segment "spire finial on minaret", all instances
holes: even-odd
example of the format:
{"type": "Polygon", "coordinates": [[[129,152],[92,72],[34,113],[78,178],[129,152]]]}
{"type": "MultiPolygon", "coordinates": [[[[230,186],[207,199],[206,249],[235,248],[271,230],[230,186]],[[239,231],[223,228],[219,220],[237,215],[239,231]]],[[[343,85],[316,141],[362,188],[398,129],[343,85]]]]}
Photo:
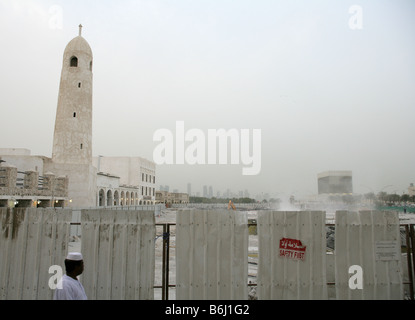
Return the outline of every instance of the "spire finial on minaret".
{"type": "Polygon", "coordinates": [[[81,23],[79,26],[79,36],[83,35],[82,34],[82,27],[83,27],[81,23]]]}

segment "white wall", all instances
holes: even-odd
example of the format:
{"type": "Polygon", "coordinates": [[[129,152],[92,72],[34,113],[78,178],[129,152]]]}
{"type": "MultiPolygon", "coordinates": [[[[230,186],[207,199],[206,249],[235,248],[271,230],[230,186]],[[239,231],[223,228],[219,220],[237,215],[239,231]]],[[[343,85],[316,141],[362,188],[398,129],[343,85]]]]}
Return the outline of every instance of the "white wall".
{"type": "Polygon", "coordinates": [[[119,177],[114,176],[110,175],[106,175],[98,174],[97,177],[97,188],[99,189],[100,187],[109,188],[118,188],[120,184],[119,181],[120,180],[119,177]]]}
{"type": "Polygon", "coordinates": [[[142,211],[132,210],[124,211],[100,209],[96,210],[82,210],[82,250],[85,266],[82,280],[88,299],[111,300],[152,300],[154,296],[154,288],[155,248],[154,244],[155,234],[155,220],[154,211],[142,211]]]}
{"type": "Polygon", "coordinates": [[[23,156],[30,156],[31,152],[29,149],[19,148],[0,148],[0,156],[4,155],[23,156]]]}
{"type": "Polygon", "coordinates": [[[366,299],[370,300],[379,299],[385,300],[396,299],[403,299],[403,278],[402,257],[400,245],[399,218],[397,212],[373,211],[362,211],[358,212],[338,211],[336,215],[335,246],[336,299],[366,299]],[[352,266],[360,266],[363,272],[362,283],[362,289],[351,289],[349,285],[350,274],[348,269],[352,266]]]}
{"type": "Polygon", "coordinates": [[[59,210],[49,209],[19,208],[9,209],[0,207],[0,255],[0,300],[51,300],[54,292],[49,287],[49,278],[53,276],[48,272],[51,265],[59,265],[65,273],[64,260],[67,254],[70,229],[70,224],[72,217],[72,210],[63,209],[59,210]]]}
{"type": "Polygon", "coordinates": [[[248,239],[247,216],[245,212],[239,212],[224,210],[209,210],[183,209],[177,212],[176,241],[176,299],[181,300],[195,300],[199,299],[220,300],[246,300],[248,296],[247,282],[248,262],[248,239]]]}
{"type": "Polygon", "coordinates": [[[326,258],[326,246],[325,213],[320,211],[287,212],[281,211],[259,211],[258,216],[258,232],[259,252],[258,275],[258,299],[274,300],[311,299],[327,299],[326,258]],[[282,251],[287,253],[294,252],[294,257],[280,256],[280,241],[283,239],[299,240],[305,248],[301,260],[296,253],[297,249],[282,251]]]}
{"type": "Polygon", "coordinates": [[[69,203],[68,207],[92,207],[96,206],[97,192],[97,175],[96,168],[91,165],[73,164],[61,164],[48,161],[47,163],[45,160],[44,167],[45,171],[53,172],[57,176],[68,176],[68,198],[73,201],[69,203]]]}
{"type": "Polygon", "coordinates": [[[23,172],[28,171],[35,171],[39,172],[39,175],[43,175],[45,173],[44,170],[44,157],[37,156],[33,156],[15,155],[16,156],[3,155],[2,156],[0,152],[0,159],[7,161],[2,165],[10,165],[15,166],[18,170],[19,171],[23,172]]]}

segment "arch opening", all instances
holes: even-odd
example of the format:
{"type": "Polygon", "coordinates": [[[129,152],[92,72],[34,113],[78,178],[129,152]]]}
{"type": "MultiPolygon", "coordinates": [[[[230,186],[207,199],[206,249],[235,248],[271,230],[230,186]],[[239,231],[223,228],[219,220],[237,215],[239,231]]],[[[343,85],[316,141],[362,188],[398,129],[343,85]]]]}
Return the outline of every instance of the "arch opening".
{"type": "Polygon", "coordinates": [[[74,56],[70,59],[70,67],[78,67],[78,58],[74,56]]]}

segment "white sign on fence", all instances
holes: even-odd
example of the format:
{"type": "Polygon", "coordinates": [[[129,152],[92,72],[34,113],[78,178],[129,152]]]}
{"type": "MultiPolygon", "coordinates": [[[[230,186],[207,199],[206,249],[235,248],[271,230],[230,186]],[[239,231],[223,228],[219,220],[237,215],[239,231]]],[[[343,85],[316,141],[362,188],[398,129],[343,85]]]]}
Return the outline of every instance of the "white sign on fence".
{"type": "Polygon", "coordinates": [[[375,254],[376,260],[381,261],[401,260],[400,259],[400,242],[398,241],[376,241],[375,246],[375,254]]]}

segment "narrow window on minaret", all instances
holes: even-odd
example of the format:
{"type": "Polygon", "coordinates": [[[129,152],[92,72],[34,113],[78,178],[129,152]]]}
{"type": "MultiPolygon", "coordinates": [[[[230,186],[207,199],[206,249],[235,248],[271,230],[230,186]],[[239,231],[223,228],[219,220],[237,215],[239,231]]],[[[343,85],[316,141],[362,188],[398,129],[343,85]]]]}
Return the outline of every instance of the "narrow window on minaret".
{"type": "Polygon", "coordinates": [[[83,144],[81,144],[80,147],[81,151],[83,148],[83,144]]]}
{"type": "Polygon", "coordinates": [[[73,114],[74,119],[75,118],[76,118],[77,115],[75,111],[73,114]]]}
{"type": "Polygon", "coordinates": [[[78,88],[81,88],[81,82],[78,83],[78,88]]]}
{"type": "Polygon", "coordinates": [[[73,67],[78,67],[78,58],[74,56],[74,57],[71,58],[70,62],[70,66],[73,67]]]}

